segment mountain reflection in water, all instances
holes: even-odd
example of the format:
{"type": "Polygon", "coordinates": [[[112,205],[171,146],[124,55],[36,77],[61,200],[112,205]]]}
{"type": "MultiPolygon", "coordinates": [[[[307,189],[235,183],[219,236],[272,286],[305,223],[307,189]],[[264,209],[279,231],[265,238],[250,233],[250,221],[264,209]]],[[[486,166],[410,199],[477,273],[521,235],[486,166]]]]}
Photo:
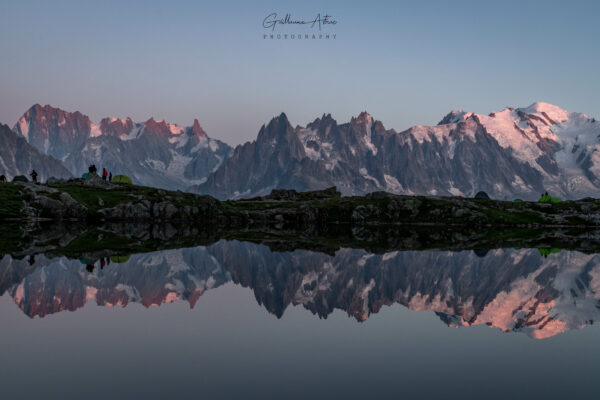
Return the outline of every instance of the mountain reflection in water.
{"type": "Polygon", "coordinates": [[[97,261],[92,269],[85,261],[42,255],[18,260],[7,254],[0,261],[0,294],[8,292],[20,309],[30,317],[42,317],[62,311],[74,311],[93,301],[102,306],[125,306],[131,302],[138,302],[147,307],[177,301],[186,301],[193,307],[205,292],[231,282],[252,289],[258,303],[275,316],[281,317],[289,305],[300,306],[325,319],[336,308],[363,322],[383,307],[398,303],[414,311],[431,310],[448,326],[467,326],[484,324],[509,332],[521,332],[537,339],[546,338],[570,330],[583,328],[598,318],[600,311],[600,256],[573,251],[542,252],[537,249],[499,249],[487,251],[395,251],[377,255],[360,249],[339,249],[334,255],[304,250],[277,252],[264,245],[247,242],[221,240],[211,245],[138,254],[121,258],[107,258],[102,267],[97,261]]]}

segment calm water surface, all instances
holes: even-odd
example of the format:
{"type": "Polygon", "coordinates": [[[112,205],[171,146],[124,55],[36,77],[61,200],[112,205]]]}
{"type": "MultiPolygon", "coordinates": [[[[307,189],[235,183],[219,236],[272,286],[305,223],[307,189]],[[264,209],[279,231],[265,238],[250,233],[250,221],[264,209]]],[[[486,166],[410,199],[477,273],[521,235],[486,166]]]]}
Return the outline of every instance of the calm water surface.
{"type": "Polygon", "coordinates": [[[342,249],[331,255],[301,250],[277,253],[262,245],[222,240],[210,246],[141,254],[95,262],[43,255],[18,260],[6,255],[0,261],[0,384],[3,398],[52,399],[280,398],[596,398],[600,368],[600,332],[594,324],[600,313],[600,256],[566,251],[547,254],[534,249],[448,252],[444,251],[412,251],[372,254],[362,250],[342,249]]]}

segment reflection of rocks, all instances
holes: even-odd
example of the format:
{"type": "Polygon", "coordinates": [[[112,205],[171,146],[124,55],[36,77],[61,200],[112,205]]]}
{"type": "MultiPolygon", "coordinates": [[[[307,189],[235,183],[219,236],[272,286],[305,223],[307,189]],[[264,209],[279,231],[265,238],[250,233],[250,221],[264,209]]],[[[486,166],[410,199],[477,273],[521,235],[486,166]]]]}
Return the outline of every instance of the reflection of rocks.
{"type": "MultiPolygon", "coordinates": [[[[578,329],[600,318],[600,256],[566,251],[544,255],[536,249],[475,251],[395,251],[377,255],[363,250],[341,249],[332,255],[302,250],[274,252],[265,246],[244,242],[222,240],[206,247],[164,251],[135,255],[128,259],[113,258],[113,262],[101,269],[97,262],[91,274],[78,260],[37,256],[32,266],[27,258],[18,261],[7,255],[0,260],[0,289],[8,291],[25,313],[32,316],[79,308],[92,299],[101,305],[125,305],[132,301],[149,306],[182,299],[189,301],[192,306],[205,291],[229,281],[252,289],[258,303],[280,318],[289,305],[300,305],[324,319],[336,309],[342,309],[361,322],[384,307],[399,303],[413,310],[432,310],[448,325],[457,326],[485,324],[507,331],[523,332],[535,338],[544,338],[572,329],[578,329]]],[[[158,231],[157,236],[169,233],[158,231]]]]}
{"type": "Polygon", "coordinates": [[[232,227],[225,224],[205,224],[185,222],[171,223],[158,220],[144,223],[130,223],[123,221],[108,221],[101,223],[70,221],[55,222],[30,220],[26,222],[7,222],[0,225],[0,255],[7,252],[18,257],[31,254],[48,253],[76,258],[89,251],[87,236],[95,232],[96,237],[106,240],[94,240],[94,248],[102,250],[105,256],[123,252],[134,253],[212,244],[221,239],[249,241],[266,245],[273,251],[292,251],[296,249],[305,249],[333,255],[340,248],[357,248],[376,253],[382,253],[398,250],[451,250],[456,251],[472,249],[481,254],[491,248],[521,248],[564,249],[592,253],[600,253],[600,229],[551,228],[494,228],[386,225],[310,224],[306,226],[289,225],[275,226],[262,225],[257,227],[232,227]]]}

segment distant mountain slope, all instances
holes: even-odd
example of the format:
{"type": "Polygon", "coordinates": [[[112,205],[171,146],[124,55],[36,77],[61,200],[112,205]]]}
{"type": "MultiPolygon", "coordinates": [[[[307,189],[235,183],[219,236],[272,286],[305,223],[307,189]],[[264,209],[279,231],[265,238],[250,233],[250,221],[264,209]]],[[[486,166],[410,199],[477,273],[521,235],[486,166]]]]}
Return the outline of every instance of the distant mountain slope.
{"type": "Polygon", "coordinates": [[[17,136],[7,125],[0,124],[0,175],[5,175],[9,181],[17,175],[24,175],[29,177],[30,172],[34,169],[39,173],[38,179],[44,181],[50,177],[67,178],[71,176],[68,170],[57,160],[49,156],[42,155],[34,148],[28,144],[26,140],[17,136]]]}
{"type": "Polygon", "coordinates": [[[191,187],[191,191],[210,194],[220,198],[250,197],[267,193],[274,188],[287,188],[300,190],[319,189],[335,185],[345,194],[360,194],[380,190],[403,194],[472,196],[481,189],[498,199],[536,199],[545,190],[570,199],[600,194],[600,122],[583,114],[571,113],[546,103],[536,103],[524,109],[507,108],[500,112],[483,115],[460,111],[452,111],[435,126],[416,126],[399,133],[388,129],[365,112],[345,124],[339,124],[328,114],[303,127],[292,127],[284,113],[261,128],[256,140],[236,147],[232,157],[207,178],[205,183],[191,187]]]}
{"type": "Polygon", "coordinates": [[[78,112],[71,113],[49,106],[33,105],[18,121],[13,130],[41,152],[55,157],[63,161],[65,166],[77,177],[86,172],[89,165],[94,163],[99,168],[106,168],[116,174],[125,174],[131,176],[135,182],[144,185],[174,189],[180,189],[203,182],[207,176],[229,157],[231,149],[227,144],[208,137],[196,119],[191,127],[185,127],[160,121],[156,121],[152,118],[143,123],[134,123],[131,119],[103,118],[98,125],[93,123],[88,117],[78,112]]]}

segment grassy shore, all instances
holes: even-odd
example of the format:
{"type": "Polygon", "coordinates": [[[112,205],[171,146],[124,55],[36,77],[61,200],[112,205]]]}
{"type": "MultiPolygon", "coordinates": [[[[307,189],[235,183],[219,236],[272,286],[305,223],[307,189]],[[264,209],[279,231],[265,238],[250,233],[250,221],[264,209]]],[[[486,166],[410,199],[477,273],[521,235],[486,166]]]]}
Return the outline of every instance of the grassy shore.
{"type": "Polygon", "coordinates": [[[232,201],[219,201],[209,196],[125,184],[97,186],[85,184],[83,180],[70,180],[47,185],[24,185],[9,183],[0,184],[0,219],[32,219],[104,221],[172,221],[221,225],[233,227],[256,226],[303,226],[328,224],[375,225],[411,224],[416,225],[531,227],[554,226],[589,227],[600,227],[600,200],[592,199],[554,203],[530,202],[514,202],[456,197],[402,196],[379,192],[363,196],[342,197],[333,190],[298,193],[291,191],[282,191],[258,198],[232,201]]]}

